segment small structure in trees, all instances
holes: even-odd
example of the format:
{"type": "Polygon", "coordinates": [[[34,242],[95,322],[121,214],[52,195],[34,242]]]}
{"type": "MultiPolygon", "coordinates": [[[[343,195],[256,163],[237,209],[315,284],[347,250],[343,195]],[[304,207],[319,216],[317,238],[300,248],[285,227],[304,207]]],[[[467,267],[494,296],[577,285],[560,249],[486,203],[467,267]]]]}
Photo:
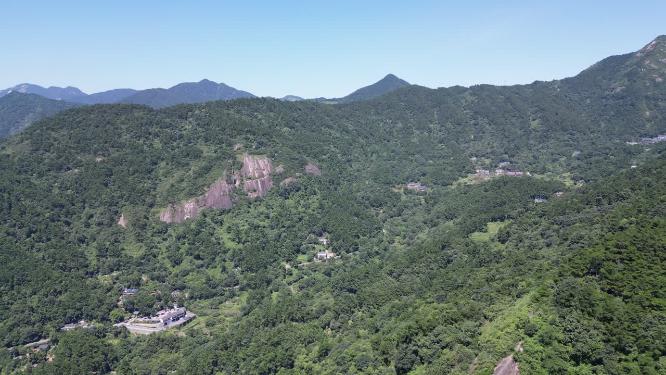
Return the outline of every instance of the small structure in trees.
{"type": "Polygon", "coordinates": [[[327,261],[335,258],[336,254],[327,250],[323,251],[316,254],[314,260],[318,262],[327,261]]]}
{"type": "Polygon", "coordinates": [[[84,320],[80,320],[79,322],[66,324],[62,328],[61,326],[61,331],[70,331],[79,328],[86,329],[91,328],[94,326],[92,324],[84,320]]]}
{"type": "Polygon", "coordinates": [[[419,182],[410,182],[406,184],[406,188],[409,190],[415,191],[418,192],[425,192],[428,190],[427,186],[424,185],[419,182]]]}

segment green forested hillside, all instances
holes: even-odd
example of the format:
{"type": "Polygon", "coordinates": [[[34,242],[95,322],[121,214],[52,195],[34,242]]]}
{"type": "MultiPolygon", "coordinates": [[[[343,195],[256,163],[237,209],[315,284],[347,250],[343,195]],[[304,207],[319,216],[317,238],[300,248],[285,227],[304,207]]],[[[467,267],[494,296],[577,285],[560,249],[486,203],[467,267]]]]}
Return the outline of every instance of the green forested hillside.
{"type": "Polygon", "coordinates": [[[571,79],[520,86],[428,89],[411,85],[373,100],[339,105],[259,99],[177,106],[158,110],[136,105],[103,105],[67,110],[3,142],[0,147],[0,264],[0,339],[7,350],[0,351],[3,372],[64,373],[267,373],[489,374],[501,359],[513,354],[523,374],[658,374],[666,371],[665,220],[666,207],[664,142],[648,145],[626,143],[666,133],[663,83],[658,86],[652,76],[634,76],[628,64],[658,63],[665,44],[658,38],[657,44],[612,64],[593,67],[571,79]],[[214,182],[239,170],[245,153],[268,157],[274,165],[273,186],[265,197],[254,200],[237,190],[231,210],[204,209],[197,217],[176,225],[159,221],[161,209],[200,195],[214,182]],[[149,336],[134,336],[112,324],[137,313],[148,314],[177,302],[198,316],[184,327],[149,336]],[[498,168],[524,172],[524,176],[473,177],[474,171],[498,168]],[[59,327],[83,319],[94,322],[95,328],[61,332],[59,327]],[[51,349],[34,352],[22,345],[49,337],[51,349]],[[340,257],[326,262],[313,262],[315,254],[326,249],[340,257]],[[139,292],[117,305],[123,288],[137,288],[139,292]],[[622,78],[633,83],[624,90],[607,90],[622,78]],[[408,190],[408,182],[420,183],[425,192],[408,190]],[[305,165],[316,165],[322,173],[306,173],[305,165]]]}
{"type": "Polygon", "coordinates": [[[7,137],[20,131],[35,122],[41,119],[52,115],[64,110],[78,106],[77,104],[55,100],[48,99],[34,94],[24,94],[16,92],[12,92],[4,96],[0,97],[0,139],[7,137]]]}

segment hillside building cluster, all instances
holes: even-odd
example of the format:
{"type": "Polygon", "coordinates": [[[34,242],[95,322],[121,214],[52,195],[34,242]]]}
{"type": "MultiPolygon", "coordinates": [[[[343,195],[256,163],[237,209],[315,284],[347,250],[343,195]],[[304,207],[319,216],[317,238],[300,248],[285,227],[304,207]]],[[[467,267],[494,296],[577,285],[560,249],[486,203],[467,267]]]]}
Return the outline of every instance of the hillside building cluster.
{"type": "Polygon", "coordinates": [[[93,324],[84,320],[80,320],[79,322],[67,324],[62,327],[61,326],[61,331],[70,331],[74,330],[78,328],[86,329],[93,328],[93,324]]]}
{"type": "Polygon", "coordinates": [[[336,253],[326,250],[325,251],[317,252],[315,256],[314,261],[319,262],[331,260],[337,258],[336,253]]]}
{"type": "Polygon", "coordinates": [[[428,189],[427,186],[419,182],[408,182],[405,187],[409,190],[422,193],[423,192],[427,192],[428,189]]]}
{"type": "Polygon", "coordinates": [[[625,142],[627,143],[625,144],[632,145],[649,145],[664,142],[666,142],[666,134],[662,135],[658,135],[654,137],[646,137],[642,138],[638,141],[625,142]]]}
{"type": "Polygon", "coordinates": [[[174,308],[159,311],[155,316],[147,317],[134,317],[120,323],[113,325],[117,327],[125,327],[131,332],[137,334],[150,334],[163,331],[172,328],[177,327],[186,323],[197,316],[191,312],[187,311],[185,307],[174,306],[174,308]]]}
{"type": "Polygon", "coordinates": [[[494,177],[506,176],[511,177],[517,177],[530,176],[530,172],[525,172],[515,168],[511,168],[511,162],[504,161],[499,163],[495,169],[485,169],[480,167],[476,167],[474,175],[472,175],[475,179],[483,181],[494,177]]]}

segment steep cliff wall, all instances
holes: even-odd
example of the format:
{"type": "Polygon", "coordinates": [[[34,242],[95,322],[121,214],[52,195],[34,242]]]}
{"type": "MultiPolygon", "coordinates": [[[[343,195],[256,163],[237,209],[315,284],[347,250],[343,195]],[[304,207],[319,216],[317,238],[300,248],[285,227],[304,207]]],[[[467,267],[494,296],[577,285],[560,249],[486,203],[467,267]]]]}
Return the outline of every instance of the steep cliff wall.
{"type": "Polygon", "coordinates": [[[266,177],[271,174],[273,169],[271,160],[267,157],[257,156],[245,154],[243,158],[243,164],[240,173],[241,173],[241,177],[249,179],[256,179],[266,177]]]}
{"type": "Polygon", "coordinates": [[[245,154],[244,156],[243,165],[240,172],[240,177],[242,178],[244,191],[252,198],[263,197],[268,193],[273,184],[271,175],[273,171],[272,161],[266,157],[262,157],[245,154]]]}
{"type": "Polygon", "coordinates": [[[518,365],[511,354],[510,356],[503,358],[497,365],[494,370],[493,375],[519,375],[520,373],[518,365]]]}
{"type": "Polygon", "coordinates": [[[180,203],[170,205],[160,212],[160,220],[167,223],[180,223],[197,216],[201,210],[206,208],[229,209],[233,206],[233,193],[236,188],[242,188],[251,199],[264,197],[273,185],[272,175],[273,169],[271,160],[266,157],[244,154],[243,163],[240,171],[232,175],[230,179],[223,177],[212,184],[203,195],[180,203]]]}
{"type": "Polygon", "coordinates": [[[232,199],[232,194],[235,187],[233,184],[229,184],[225,179],[220,179],[210,186],[206,193],[199,199],[201,207],[206,207],[220,209],[227,209],[231,208],[233,204],[232,199]]]}
{"type": "Polygon", "coordinates": [[[199,212],[199,207],[198,198],[194,198],[182,203],[175,205],[170,205],[160,213],[160,220],[167,223],[180,223],[190,218],[196,217],[199,212]]]}

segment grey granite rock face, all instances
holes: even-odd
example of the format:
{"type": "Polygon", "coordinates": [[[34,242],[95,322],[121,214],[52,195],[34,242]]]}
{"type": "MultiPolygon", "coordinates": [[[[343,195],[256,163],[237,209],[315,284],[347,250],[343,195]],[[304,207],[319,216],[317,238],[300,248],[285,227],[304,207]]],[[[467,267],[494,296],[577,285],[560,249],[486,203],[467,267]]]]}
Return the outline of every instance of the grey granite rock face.
{"type": "Polygon", "coordinates": [[[264,197],[273,186],[272,174],[273,168],[271,160],[267,157],[244,154],[243,159],[243,165],[239,172],[233,174],[230,180],[225,176],[219,179],[210,186],[203,195],[188,200],[177,204],[170,205],[161,211],[160,220],[167,223],[181,223],[188,219],[194,218],[205,208],[224,209],[231,209],[234,203],[233,194],[237,188],[241,188],[252,199],[264,197]]]}

